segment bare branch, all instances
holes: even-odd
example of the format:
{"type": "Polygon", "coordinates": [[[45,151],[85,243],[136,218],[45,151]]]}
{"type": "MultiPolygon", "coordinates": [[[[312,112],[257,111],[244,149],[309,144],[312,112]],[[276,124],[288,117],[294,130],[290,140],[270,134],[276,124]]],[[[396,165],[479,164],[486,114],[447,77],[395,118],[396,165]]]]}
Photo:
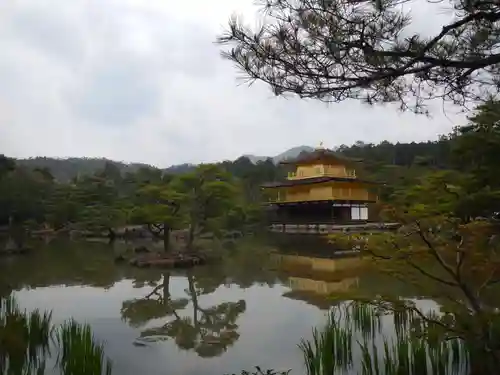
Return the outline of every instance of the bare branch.
{"type": "Polygon", "coordinates": [[[415,269],[423,275],[439,283],[453,287],[460,287],[460,285],[459,284],[455,282],[451,282],[434,275],[426,271],[416,264],[408,260],[406,260],[407,264],[409,265],[415,269]]]}
{"type": "Polygon", "coordinates": [[[420,237],[427,247],[429,251],[437,261],[442,268],[458,283],[461,282],[457,279],[457,275],[454,271],[451,266],[447,264],[438,251],[430,241],[425,234],[422,229],[420,222],[416,220],[416,224],[419,229],[417,232],[420,237]]]}

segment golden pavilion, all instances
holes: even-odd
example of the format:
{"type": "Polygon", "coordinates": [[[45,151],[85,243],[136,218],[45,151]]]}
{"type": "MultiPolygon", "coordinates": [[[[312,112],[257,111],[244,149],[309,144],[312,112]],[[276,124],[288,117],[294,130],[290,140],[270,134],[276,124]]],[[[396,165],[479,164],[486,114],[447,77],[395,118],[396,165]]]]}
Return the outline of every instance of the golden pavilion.
{"type": "Polygon", "coordinates": [[[282,182],[273,182],[262,185],[267,200],[266,204],[270,209],[270,215],[273,222],[280,223],[298,224],[303,223],[336,223],[365,222],[369,220],[369,204],[378,201],[377,195],[375,191],[376,183],[358,178],[356,171],[356,166],[360,161],[355,159],[347,158],[334,151],[320,147],[312,152],[300,154],[297,159],[281,162],[293,168],[293,171],[288,173],[287,179],[282,182]]]}

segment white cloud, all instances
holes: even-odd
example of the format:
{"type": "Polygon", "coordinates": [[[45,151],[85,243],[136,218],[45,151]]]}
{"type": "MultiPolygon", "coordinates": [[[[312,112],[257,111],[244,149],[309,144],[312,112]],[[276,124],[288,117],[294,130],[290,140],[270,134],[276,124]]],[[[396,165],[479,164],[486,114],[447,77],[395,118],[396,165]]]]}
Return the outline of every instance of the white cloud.
{"type": "Polygon", "coordinates": [[[229,62],[222,60],[214,40],[233,12],[243,13],[248,20],[254,20],[252,0],[235,0],[177,2],[128,0],[45,0],[19,0],[4,2],[0,8],[0,151],[10,156],[23,157],[40,155],[55,156],[101,156],[120,160],[146,162],[162,166],[185,162],[210,161],[236,157],[245,153],[272,155],[294,146],[304,144],[317,145],[321,140],[328,146],[353,143],[357,140],[368,142],[425,140],[449,131],[460,117],[454,114],[448,120],[438,107],[433,119],[398,113],[391,106],[370,108],[353,101],[329,106],[316,102],[277,98],[261,83],[250,87],[237,83],[237,73],[229,62]]]}

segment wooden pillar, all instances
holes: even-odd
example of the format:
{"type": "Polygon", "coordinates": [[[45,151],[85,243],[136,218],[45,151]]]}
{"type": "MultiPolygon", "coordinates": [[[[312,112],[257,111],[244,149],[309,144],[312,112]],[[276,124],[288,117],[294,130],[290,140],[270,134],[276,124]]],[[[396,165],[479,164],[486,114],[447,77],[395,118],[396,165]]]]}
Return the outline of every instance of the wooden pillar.
{"type": "Polygon", "coordinates": [[[278,206],[277,216],[277,220],[280,225],[283,221],[284,211],[284,207],[282,206],[278,206]]]}
{"type": "Polygon", "coordinates": [[[287,222],[288,214],[287,210],[288,210],[287,206],[285,205],[281,206],[280,207],[280,224],[285,224],[287,222]]]}

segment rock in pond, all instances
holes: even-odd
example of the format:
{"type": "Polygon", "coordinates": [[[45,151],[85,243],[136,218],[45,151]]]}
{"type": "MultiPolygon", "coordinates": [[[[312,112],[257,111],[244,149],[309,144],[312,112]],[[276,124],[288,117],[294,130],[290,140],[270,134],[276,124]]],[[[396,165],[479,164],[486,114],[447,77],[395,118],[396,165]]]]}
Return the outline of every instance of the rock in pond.
{"type": "Polygon", "coordinates": [[[131,265],[143,268],[144,267],[174,268],[190,268],[194,266],[204,264],[206,263],[206,259],[204,256],[196,254],[145,254],[145,255],[136,257],[130,261],[131,265]]]}
{"type": "Polygon", "coordinates": [[[115,263],[120,263],[126,261],[126,257],[122,254],[118,255],[114,258],[115,263]]]}
{"type": "Polygon", "coordinates": [[[150,251],[147,247],[143,246],[139,246],[134,249],[134,252],[138,254],[143,253],[150,253],[150,251]]]}
{"type": "Polygon", "coordinates": [[[20,248],[9,248],[0,250],[0,256],[20,255],[23,255],[28,253],[33,249],[28,247],[27,247],[24,247],[20,248]]]}

